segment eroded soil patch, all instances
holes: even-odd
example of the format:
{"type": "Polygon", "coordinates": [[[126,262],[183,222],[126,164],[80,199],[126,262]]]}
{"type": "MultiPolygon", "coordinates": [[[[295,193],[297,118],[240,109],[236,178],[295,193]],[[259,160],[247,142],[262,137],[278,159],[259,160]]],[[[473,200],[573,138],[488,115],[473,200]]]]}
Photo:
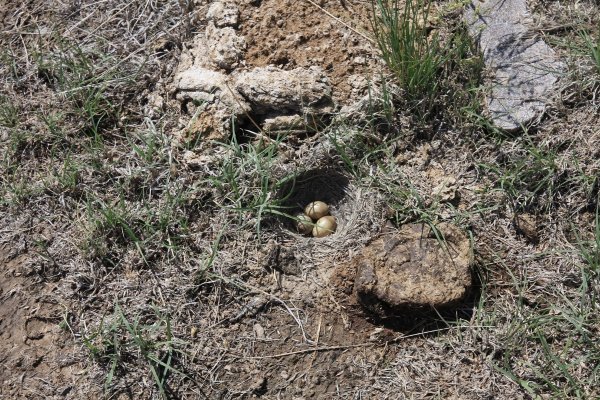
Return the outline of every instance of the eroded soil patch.
{"type": "Polygon", "coordinates": [[[35,283],[31,276],[27,276],[27,265],[34,261],[27,252],[22,254],[9,251],[10,245],[0,246],[0,363],[2,367],[0,371],[0,397],[8,399],[54,397],[76,399],[90,396],[91,387],[84,389],[77,383],[84,369],[79,354],[80,347],[74,341],[67,323],[68,315],[67,309],[55,291],[57,284],[52,282],[44,283],[35,283]]]}

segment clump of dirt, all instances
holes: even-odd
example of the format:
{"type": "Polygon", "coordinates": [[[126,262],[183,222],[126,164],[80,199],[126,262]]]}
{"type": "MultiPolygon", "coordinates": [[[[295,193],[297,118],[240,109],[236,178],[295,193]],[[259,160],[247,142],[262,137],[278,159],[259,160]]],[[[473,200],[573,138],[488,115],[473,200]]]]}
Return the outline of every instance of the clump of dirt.
{"type": "Polygon", "coordinates": [[[439,224],[435,230],[424,224],[408,224],[402,226],[398,231],[380,238],[365,248],[359,257],[351,261],[356,269],[355,291],[361,304],[367,309],[381,318],[393,316],[398,313],[447,309],[465,299],[471,287],[471,273],[470,268],[471,260],[469,239],[456,227],[448,224],[439,224]]]}

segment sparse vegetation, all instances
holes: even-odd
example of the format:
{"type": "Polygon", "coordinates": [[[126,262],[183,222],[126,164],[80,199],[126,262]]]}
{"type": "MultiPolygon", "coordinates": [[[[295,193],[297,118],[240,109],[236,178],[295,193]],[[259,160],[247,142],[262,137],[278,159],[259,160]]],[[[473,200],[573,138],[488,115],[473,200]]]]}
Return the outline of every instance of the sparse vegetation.
{"type": "Polygon", "coordinates": [[[155,307],[150,315],[137,316],[130,320],[123,312],[122,307],[116,304],[114,314],[108,318],[107,323],[102,319],[99,326],[88,334],[83,334],[82,341],[89,351],[92,359],[106,365],[108,369],[104,386],[106,393],[111,394],[116,387],[115,383],[127,368],[136,368],[140,366],[149,370],[151,376],[155,383],[161,398],[171,398],[172,389],[168,388],[167,381],[170,374],[178,374],[189,379],[183,372],[179,371],[175,365],[178,359],[184,355],[181,351],[185,344],[174,337],[169,316],[162,313],[155,307]]]}
{"type": "MultiPolygon", "coordinates": [[[[370,82],[371,101],[356,121],[338,119],[318,132],[233,132],[223,140],[210,140],[192,131],[193,141],[179,143],[175,137],[206,110],[200,103],[190,116],[168,86],[183,50],[204,27],[205,6],[175,1],[160,2],[85,2],[79,5],[34,1],[41,9],[32,20],[25,5],[7,4],[23,26],[0,10],[5,26],[0,33],[0,263],[1,330],[6,366],[1,373],[9,398],[44,397],[91,398],[127,396],[134,398],[386,398],[599,398],[600,314],[599,113],[589,77],[580,75],[591,63],[600,75],[600,35],[596,28],[547,30],[552,43],[575,42],[582,45],[570,54],[587,67],[570,73],[564,100],[548,107],[548,116],[527,131],[509,136],[494,128],[484,115],[481,99],[482,59],[460,21],[460,6],[443,6],[444,18],[437,18],[437,4],[423,0],[374,0],[371,14],[356,5],[372,21],[373,38],[390,70],[383,83],[370,82]],[[280,226],[295,211],[288,200],[308,171],[325,167],[349,181],[336,189],[340,197],[374,205],[378,223],[388,221],[395,227],[416,221],[430,226],[450,221],[468,233],[473,247],[475,287],[468,300],[450,314],[428,316],[404,331],[363,318],[330,277],[350,283],[354,277],[336,273],[370,238],[348,234],[342,243],[327,244],[290,255],[286,251],[293,244],[315,240],[308,236],[298,239],[280,226]],[[521,214],[531,216],[534,241],[514,225],[521,214]]],[[[379,232],[383,228],[361,215],[364,225],[354,232],[379,232]]],[[[284,68],[296,68],[292,48],[273,59],[290,61],[284,68]]],[[[351,95],[345,79],[335,89],[342,102],[351,95]]],[[[550,20],[567,18],[569,13],[544,11],[550,20]]],[[[311,7],[313,13],[337,27],[339,22],[311,7]]],[[[352,18],[336,5],[340,20],[352,18]]],[[[349,37],[364,38],[341,26],[349,37]]],[[[583,1],[588,8],[597,10],[597,3],[583,1]]],[[[368,67],[357,62],[356,75],[368,67]]],[[[312,24],[299,33],[318,31],[312,24]]],[[[336,232],[344,232],[342,214],[336,232]]],[[[289,30],[283,15],[280,30],[289,30]]]]}
{"type": "Polygon", "coordinates": [[[480,111],[481,107],[477,99],[483,62],[466,30],[462,23],[458,22],[448,31],[441,30],[439,25],[432,21],[440,18],[444,15],[433,15],[431,9],[433,2],[426,0],[408,0],[404,2],[397,0],[375,0],[373,7],[372,25],[376,43],[383,59],[393,74],[397,83],[403,90],[403,95],[408,101],[408,105],[416,111],[420,118],[429,117],[443,109],[446,114],[451,109],[455,114],[450,118],[460,118],[480,111]],[[444,32],[445,38],[441,38],[440,32],[444,32]]]}

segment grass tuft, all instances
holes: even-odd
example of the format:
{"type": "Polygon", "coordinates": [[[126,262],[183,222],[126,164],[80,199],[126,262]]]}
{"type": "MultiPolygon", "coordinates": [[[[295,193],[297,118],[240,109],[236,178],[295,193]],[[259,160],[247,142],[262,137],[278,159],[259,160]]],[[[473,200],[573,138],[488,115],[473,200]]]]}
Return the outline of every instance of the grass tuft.
{"type": "Polygon", "coordinates": [[[440,87],[438,79],[441,68],[446,61],[446,54],[436,33],[430,37],[426,26],[430,13],[431,2],[422,0],[407,0],[402,8],[399,0],[377,0],[373,9],[372,26],[377,44],[381,52],[382,57],[413,104],[420,104],[419,108],[427,110],[431,104],[440,87]]]}
{"type": "Polygon", "coordinates": [[[580,31],[580,38],[582,39],[585,51],[590,58],[593,63],[595,67],[595,71],[600,77],[600,24],[599,24],[597,37],[595,39],[591,36],[589,32],[584,30],[580,31]]]}
{"type": "Polygon", "coordinates": [[[259,235],[263,218],[269,215],[286,215],[285,210],[281,205],[282,199],[273,198],[272,194],[277,192],[285,182],[273,178],[273,168],[277,159],[279,148],[283,138],[272,139],[268,138],[262,138],[254,142],[240,144],[234,134],[231,142],[227,144],[218,143],[226,153],[213,176],[208,178],[208,184],[216,190],[217,194],[215,198],[221,199],[218,206],[224,209],[232,211],[236,214],[238,223],[244,225],[249,223],[253,225],[259,235]]]}
{"type": "Polygon", "coordinates": [[[8,98],[4,96],[0,96],[0,126],[9,128],[13,128],[17,127],[18,123],[18,109],[8,98]]]}
{"type": "Polygon", "coordinates": [[[106,374],[104,388],[108,395],[114,389],[114,382],[122,372],[126,370],[126,366],[138,360],[142,361],[150,372],[161,398],[166,399],[170,398],[167,382],[170,375],[175,374],[188,376],[176,368],[174,364],[178,354],[183,354],[181,349],[185,344],[174,337],[172,330],[170,317],[153,306],[153,315],[145,316],[139,316],[129,319],[117,303],[110,323],[105,323],[103,318],[98,327],[90,333],[83,335],[82,341],[89,351],[91,357],[98,362],[107,366],[108,370],[106,374]],[[143,320],[154,319],[153,323],[143,323],[143,320]]]}

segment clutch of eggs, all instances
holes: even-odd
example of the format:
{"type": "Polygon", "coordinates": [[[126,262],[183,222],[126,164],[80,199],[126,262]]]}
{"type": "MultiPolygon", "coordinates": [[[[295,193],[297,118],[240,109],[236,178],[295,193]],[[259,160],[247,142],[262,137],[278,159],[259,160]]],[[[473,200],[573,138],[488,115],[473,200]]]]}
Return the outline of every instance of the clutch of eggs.
{"type": "Polygon", "coordinates": [[[310,203],[305,207],[304,212],[295,216],[296,223],[296,227],[299,233],[313,236],[318,238],[327,236],[335,232],[337,225],[336,219],[332,216],[329,215],[329,206],[325,203],[321,201],[315,201],[310,203]]]}

